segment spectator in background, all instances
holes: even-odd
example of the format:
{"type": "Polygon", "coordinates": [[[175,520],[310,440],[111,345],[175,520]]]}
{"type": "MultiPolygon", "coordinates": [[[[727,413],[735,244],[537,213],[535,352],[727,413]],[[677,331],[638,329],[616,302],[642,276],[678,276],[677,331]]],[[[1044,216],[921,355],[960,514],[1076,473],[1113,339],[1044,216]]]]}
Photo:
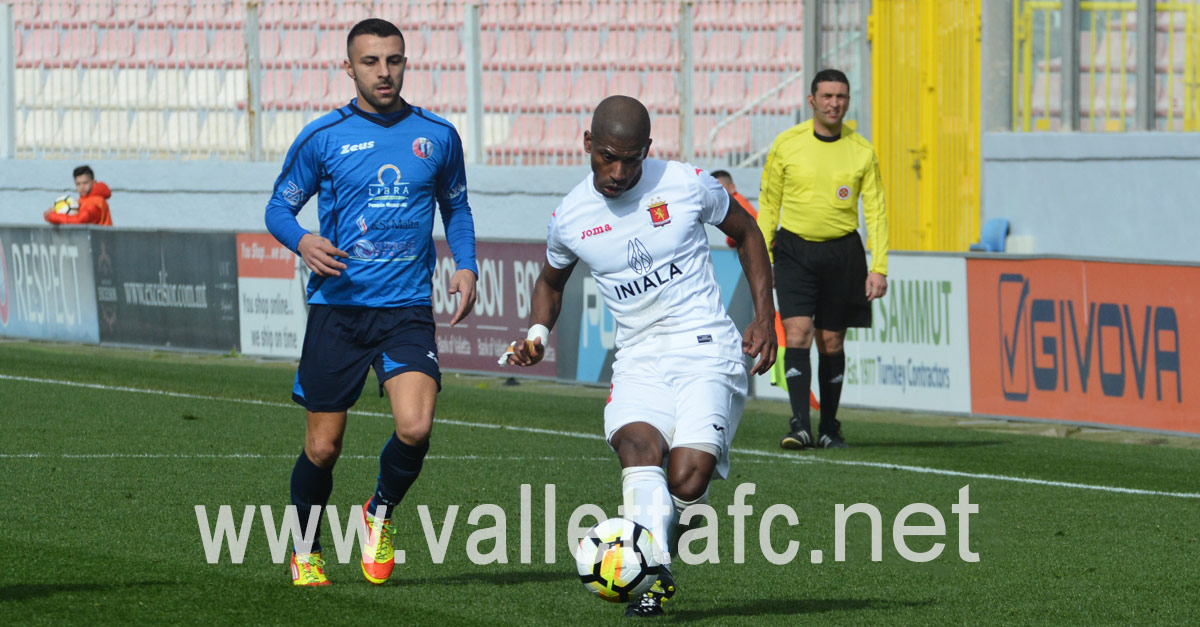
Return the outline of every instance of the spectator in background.
{"type": "MultiPolygon", "coordinates": [[[[757,219],[758,212],[750,202],[738,192],[730,173],[724,170],[717,170],[710,173],[722,185],[729,195],[731,199],[739,203],[742,207],[752,218],[757,219]]],[[[736,247],[736,243],[732,238],[727,236],[726,241],[727,245],[731,247],[736,247]]]]}
{"type": "Polygon", "coordinates": [[[49,208],[44,214],[44,219],[48,222],[54,224],[95,224],[105,226],[113,225],[107,201],[111,196],[111,191],[105,183],[96,181],[93,170],[88,165],[83,165],[74,169],[73,173],[75,186],[79,195],[79,208],[77,213],[60,214],[49,208]]]}

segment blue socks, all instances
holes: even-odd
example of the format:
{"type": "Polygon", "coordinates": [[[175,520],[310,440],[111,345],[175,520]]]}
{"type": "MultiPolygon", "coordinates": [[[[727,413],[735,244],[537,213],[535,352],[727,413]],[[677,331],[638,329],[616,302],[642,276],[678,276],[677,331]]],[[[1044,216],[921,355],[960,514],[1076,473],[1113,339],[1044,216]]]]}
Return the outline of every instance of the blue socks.
{"type": "MultiPolygon", "coordinates": [[[[332,469],[321,468],[312,463],[302,449],[291,476],[291,502],[296,506],[301,533],[306,530],[313,506],[320,506],[322,512],[327,504],[333,487],[332,469]]],[[[320,550],[319,532],[320,528],[318,520],[312,544],[312,553],[320,550]]]]}
{"type": "Polygon", "coordinates": [[[381,452],[380,461],[380,473],[378,477],[377,489],[368,506],[368,513],[374,517],[376,513],[376,507],[380,505],[385,506],[387,518],[391,518],[394,511],[420,473],[424,460],[429,448],[428,440],[416,446],[405,444],[394,433],[381,452]]]}

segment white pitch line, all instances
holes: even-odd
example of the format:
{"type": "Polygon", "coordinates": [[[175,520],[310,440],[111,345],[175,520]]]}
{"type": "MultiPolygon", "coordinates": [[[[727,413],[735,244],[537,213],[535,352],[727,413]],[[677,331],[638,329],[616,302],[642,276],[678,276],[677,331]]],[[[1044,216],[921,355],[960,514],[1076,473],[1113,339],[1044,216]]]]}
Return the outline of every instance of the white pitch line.
{"type": "MultiPolygon", "coordinates": [[[[830,459],[821,457],[800,457],[796,455],[748,449],[732,448],[731,453],[784,460],[794,463],[820,463],[904,471],[922,474],[927,474],[1075,489],[1081,489],[1113,493],[1195,499],[1200,499],[1200,493],[1169,492],[1049,480],[984,473],[977,473],[880,462],[830,459]]],[[[196,400],[220,401],[280,408],[295,408],[294,404],[213,396],[128,387],[44,379],[13,375],[0,374],[0,379],[111,391],[138,393],[196,400]]],[[[479,428],[498,429],[602,441],[603,437],[598,434],[444,419],[437,419],[438,424],[479,428]]],[[[378,412],[350,411],[354,414],[390,418],[391,415],[378,412]]]]}
{"type": "MultiPolygon", "coordinates": [[[[263,454],[241,453],[213,454],[161,453],[69,453],[57,454],[35,453],[0,453],[0,459],[295,459],[297,454],[263,454]]],[[[615,460],[611,457],[561,457],[539,456],[498,456],[476,455],[427,455],[424,460],[454,460],[529,461],[562,461],[566,462],[587,461],[596,461],[611,462],[615,460]]],[[[339,460],[351,459],[378,461],[379,455],[344,454],[339,456],[339,460]]]]}

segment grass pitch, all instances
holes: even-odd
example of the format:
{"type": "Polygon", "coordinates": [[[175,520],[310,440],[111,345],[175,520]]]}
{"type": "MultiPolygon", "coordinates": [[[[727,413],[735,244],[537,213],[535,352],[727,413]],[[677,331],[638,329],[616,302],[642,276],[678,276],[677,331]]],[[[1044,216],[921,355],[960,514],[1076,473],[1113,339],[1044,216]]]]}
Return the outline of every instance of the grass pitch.
{"type": "MultiPolygon", "coordinates": [[[[233,564],[226,543],[216,564],[207,563],[194,506],[203,504],[214,523],[219,505],[231,505],[239,526],[245,505],[270,505],[278,514],[288,502],[288,480],[303,438],[303,410],[289,401],[293,366],[241,359],[3,341],[0,348],[0,552],[6,559],[0,582],[0,619],[5,623],[123,623],[364,624],[606,624],[621,621],[622,608],[591,597],[577,580],[566,540],[568,517],[582,503],[596,503],[612,516],[620,499],[619,464],[599,436],[605,391],[535,382],[509,387],[501,379],[446,375],[429,460],[398,514],[399,539],[407,558],[384,587],[365,582],[355,561],[338,563],[327,524],[323,533],[332,588],[294,589],[285,564],[273,564],[261,517],[254,517],[242,563],[233,564]],[[481,504],[496,504],[505,512],[504,547],[491,538],[476,543],[483,553],[503,554],[508,563],[476,564],[467,556],[472,534],[496,528],[494,517],[467,518],[481,504]],[[440,534],[450,506],[458,506],[442,563],[435,563],[418,512],[424,504],[440,534]],[[521,563],[521,484],[531,485],[528,563],[521,563]],[[546,563],[545,485],[555,485],[553,563],[546,563]]],[[[903,413],[843,411],[849,450],[790,453],[777,448],[787,409],[778,402],[751,402],[737,435],[731,478],[712,486],[720,562],[675,566],[680,589],[664,621],[703,624],[860,623],[1200,623],[1200,533],[1200,449],[1085,441],[929,425],[928,417],[903,413]],[[913,502],[931,504],[945,521],[944,534],[906,537],[907,548],[920,552],[944,542],[941,556],[925,563],[908,562],[894,546],[893,524],[900,509],[913,502]],[[835,561],[835,506],[869,502],[881,512],[882,560],[873,562],[869,519],[857,514],[846,525],[845,561],[835,561]],[[759,546],[761,515],[774,503],[793,508],[797,525],[778,517],[770,527],[772,550],[780,553],[794,540],[798,552],[788,565],[771,564],[759,546]],[[735,520],[726,511],[740,483],[755,484],[744,529],[744,563],[735,563],[735,520]],[[967,485],[979,512],[968,517],[967,548],[979,562],[960,558],[961,518],[950,509],[967,485]],[[812,563],[812,550],[823,551],[822,563],[812,563]]],[[[378,453],[393,428],[372,376],[350,420],[331,500],[343,516],[374,489],[378,453]]],[[[917,513],[908,525],[930,525],[931,517],[917,513]]]]}

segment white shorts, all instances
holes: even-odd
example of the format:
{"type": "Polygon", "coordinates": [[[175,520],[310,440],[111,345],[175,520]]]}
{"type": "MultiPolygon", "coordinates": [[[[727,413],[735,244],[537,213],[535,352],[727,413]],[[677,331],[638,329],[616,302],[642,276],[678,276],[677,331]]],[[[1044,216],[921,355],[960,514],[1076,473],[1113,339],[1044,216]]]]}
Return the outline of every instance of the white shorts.
{"type": "Polygon", "coordinates": [[[729,468],[729,451],[745,405],[748,391],[748,380],[745,364],[718,357],[700,356],[682,351],[674,351],[660,356],[618,360],[614,364],[610,397],[605,409],[605,435],[611,446],[611,439],[619,429],[631,423],[646,422],[660,431],[670,448],[687,447],[714,453],[718,460],[714,476],[723,479],[727,477],[729,468]]]}

